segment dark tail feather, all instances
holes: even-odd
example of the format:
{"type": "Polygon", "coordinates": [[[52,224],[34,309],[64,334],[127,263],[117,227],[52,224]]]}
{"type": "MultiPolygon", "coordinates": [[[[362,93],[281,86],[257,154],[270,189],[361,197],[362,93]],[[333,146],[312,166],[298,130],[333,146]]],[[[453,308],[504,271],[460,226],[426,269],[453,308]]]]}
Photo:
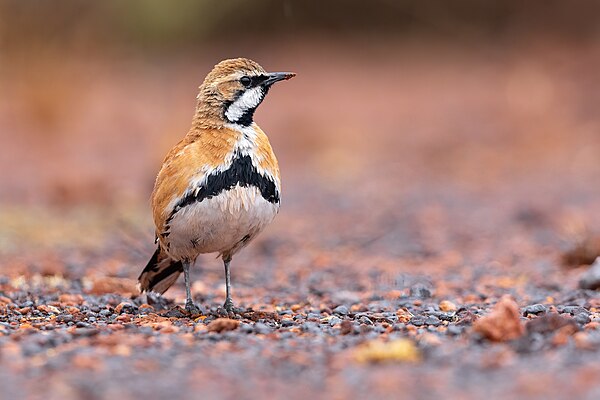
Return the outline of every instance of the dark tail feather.
{"type": "Polygon", "coordinates": [[[168,257],[165,253],[161,252],[160,245],[138,278],[139,286],[141,292],[153,292],[163,294],[169,287],[173,285],[183,270],[183,264],[179,261],[175,261],[168,257]]]}

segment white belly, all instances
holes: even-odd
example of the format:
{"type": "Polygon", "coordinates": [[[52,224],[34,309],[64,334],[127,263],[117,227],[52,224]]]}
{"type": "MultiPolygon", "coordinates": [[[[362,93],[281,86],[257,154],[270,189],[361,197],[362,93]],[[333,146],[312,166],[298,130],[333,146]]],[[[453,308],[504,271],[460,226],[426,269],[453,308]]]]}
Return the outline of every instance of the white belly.
{"type": "Polygon", "coordinates": [[[176,259],[195,259],[199,254],[216,252],[233,254],[244,246],[273,220],[279,209],[279,204],[274,204],[267,201],[262,197],[260,192],[255,186],[243,187],[237,186],[209,199],[189,205],[178,211],[170,222],[170,233],[168,237],[169,247],[169,254],[176,259]]]}

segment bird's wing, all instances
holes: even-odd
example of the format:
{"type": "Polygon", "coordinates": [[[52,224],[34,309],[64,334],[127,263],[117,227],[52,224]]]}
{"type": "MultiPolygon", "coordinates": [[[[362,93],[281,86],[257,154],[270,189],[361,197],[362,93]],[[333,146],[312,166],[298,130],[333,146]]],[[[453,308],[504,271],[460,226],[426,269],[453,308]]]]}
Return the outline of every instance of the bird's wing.
{"type": "Polygon", "coordinates": [[[281,183],[280,180],[280,173],[277,160],[266,134],[255,124],[254,127],[257,135],[256,139],[257,147],[256,151],[259,161],[259,167],[273,176],[276,180],[276,186],[279,191],[281,183]]]}
{"type": "Polygon", "coordinates": [[[154,220],[158,236],[164,231],[166,222],[178,201],[182,198],[187,190],[203,181],[207,174],[225,163],[227,156],[231,153],[240,133],[229,129],[222,129],[204,130],[197,132],[191,132],[168,153],[158,174],[152,196],[152,206],[154,220]]]}

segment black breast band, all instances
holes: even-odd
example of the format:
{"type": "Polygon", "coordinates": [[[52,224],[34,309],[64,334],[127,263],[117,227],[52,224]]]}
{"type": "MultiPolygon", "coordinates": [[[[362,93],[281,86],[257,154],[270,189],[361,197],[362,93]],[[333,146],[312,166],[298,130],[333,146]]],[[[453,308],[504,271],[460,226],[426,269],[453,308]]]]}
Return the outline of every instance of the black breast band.
{"type": "Polygon", "coordinates": [[[167,221],[167,224],[178,211],[182,208],[197,202],[200,202],[218,195],[222,192],[230,189],[239,184],[242,187],[248,187],[253,186],[259,189],[262,197],[269,202],[274,204],[279,203],[280,197],[274,181],[270,178],[258,172],[249,155],[238,155],[227,170],[211,174],[207,178],[198,191],[192,191],[185,195],[176,205],[167,221]]]}

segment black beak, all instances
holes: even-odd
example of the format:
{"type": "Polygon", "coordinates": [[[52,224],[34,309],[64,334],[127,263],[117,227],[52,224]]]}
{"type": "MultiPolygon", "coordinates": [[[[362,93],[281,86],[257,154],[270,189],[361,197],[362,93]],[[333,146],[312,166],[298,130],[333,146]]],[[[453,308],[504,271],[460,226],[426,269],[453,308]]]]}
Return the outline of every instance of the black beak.
{"type": "Polygon", "coordinates": [[[262,82],[263,85],[268,86],[269,86],[279,81],[292,79],[297,74],[290,72],[275,72],[273,73],[268,73],[264,75],[268,78],[266,80],[262,82]]]}

